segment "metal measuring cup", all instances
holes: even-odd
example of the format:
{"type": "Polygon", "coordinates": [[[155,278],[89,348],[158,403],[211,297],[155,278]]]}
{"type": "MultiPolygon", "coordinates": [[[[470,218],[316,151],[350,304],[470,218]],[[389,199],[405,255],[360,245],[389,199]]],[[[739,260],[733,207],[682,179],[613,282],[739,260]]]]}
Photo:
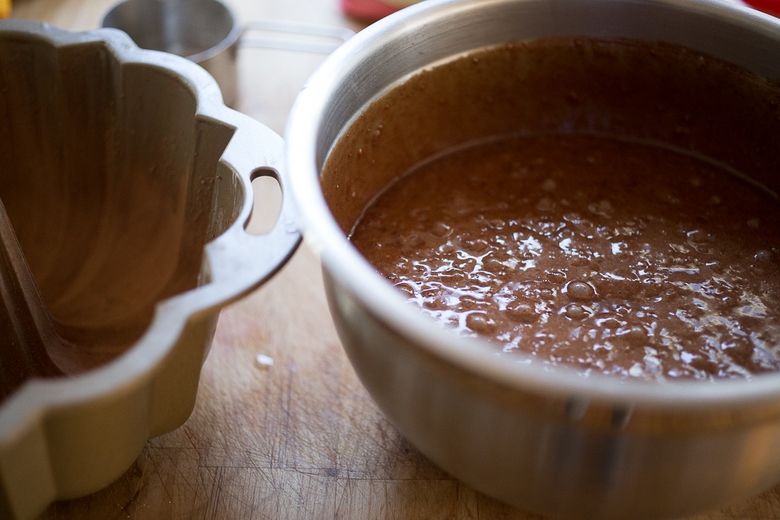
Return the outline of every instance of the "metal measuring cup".
{"type": "Polygon", "coordinates": [[[183,56],[205,68],[216,80],[222,91],[225,104],[235,107],[237,99],[237,52],[240,45],[320,53],[329,53],[354,34],[353,30],[343,27],[272,20],[256,20],[239,27],[229,8],[218,0],[126,0],[116,5],[107,12],[102,21],[102,27],[116,28],[128,34],[139,47],[167,52],[183,56]],[[268,34],[287,33],[308,37],[295,39],[266,36],[247,37],[250,31],[268,34]]]}

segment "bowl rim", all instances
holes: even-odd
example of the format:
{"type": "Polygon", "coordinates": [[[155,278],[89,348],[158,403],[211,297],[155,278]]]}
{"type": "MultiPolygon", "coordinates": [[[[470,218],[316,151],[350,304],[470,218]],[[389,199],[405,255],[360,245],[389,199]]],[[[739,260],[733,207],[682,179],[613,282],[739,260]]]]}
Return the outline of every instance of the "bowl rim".
{"type": "MultiPolygon", "coordinates": [[[[432,21],[455,16],[461,11],[486,5],[511,2],[538,3],[548,0],[428,0],[401,10],[379,21],[360,32],[330,56],[310,78],[293,106],[285,132],[287,166],[290,173],[294,197],[300,210],[305,239],[319,255],[325,271],[375,317],[403,336],[417,348],[446,363],[453,364],[473,375],[519,390],[562,397],[573,396],[587,401],[642,406],[656,409],[679,410],[736,407],[776,400],[780,397],[780,372],[757,376],[748,380],[686,381],[667,381],[663,382],[628,380],[597,374],[583,377],[574,369],[559,366],[552,368],[536,364],[510,363],[496,355],[496,349],[484,340],[460,337],[438,326],[412,306],[369,264],[348,241],[330,212],[319,184],[320,163],[324,161],[328,151],[320,148],[322,127],[327,116],[329,98],[356,67],[387,41],[423,27],[432,21]]],[[[684,10],[697,15],[723,18],[769,36],[780,44],[780,20],[743,6],[720,0],[625,0],[624,3],[684,10]]],[[[622,0],[554,0],[561,9],[566,4],[614,3],[622,0]]]]}

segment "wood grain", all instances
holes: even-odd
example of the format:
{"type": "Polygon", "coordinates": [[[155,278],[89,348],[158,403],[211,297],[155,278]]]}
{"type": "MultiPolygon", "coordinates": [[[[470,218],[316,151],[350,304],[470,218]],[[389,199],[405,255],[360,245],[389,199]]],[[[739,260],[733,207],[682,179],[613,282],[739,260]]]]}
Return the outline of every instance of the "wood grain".
{"type": "MultiPolygon", "coordinates": [[[[428,462],[386,421],[364,390],[343,353],[328,312],[317,257],[304,245],[279,275],[255,293],[222,311],[212,350],[204,366],[197,402],[192,416],[180,429],[149,441],[137,461],[118,481],[89,497],[53,504],[41,519],[384,519],[506,519],[529,520],[542,518],[507,507],[463,485],[428,462]],[[273,366],[259,365],[256,360],[258,353],[272,358],[273,366]]],[[[321,56],[242,48],[239,57],[239,109],[281,133],[296,94],[321,60],[321,56]]],[[[288,19],[362,27],[342,16],[336,0],[227,0],[241,21],[261,18],[288,19]]],[[[106,0],[15,0],[14,17],[44,20],[72,30],[93,29],[112,2],[106,0]]],[[[689,520],[780,520],[780,486],[750,500],[689,520]]],[[[272,216],[273,201],[260,202],[254,227],[272,216]]]]}

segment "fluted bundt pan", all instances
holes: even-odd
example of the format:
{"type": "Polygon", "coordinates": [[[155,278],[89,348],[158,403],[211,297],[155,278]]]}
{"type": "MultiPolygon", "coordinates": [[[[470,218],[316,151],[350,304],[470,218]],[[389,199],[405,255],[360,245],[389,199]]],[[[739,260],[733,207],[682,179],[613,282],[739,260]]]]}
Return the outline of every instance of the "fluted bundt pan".
{"type": "Polygon", "coordinates": [[[283,264],[299,243],[279,168],[283,144],[281,138],[258,123],[226,107],[214,80],[204,70],[180,57],[137,48],[126,35],[111,28],[76,34],[33,22],[11,20],[0,22],[0,202],[0,279],[4,306],[0,308],[0,397],[0,517],[28,518],[41,512],[51,501],[86,495],[112,482],[132,464],[148,438],[173,430],[187,419],[193,408],[201,367],[211,343],[219,308],[258,287],[283,264]],[[267,174],[280,180],[284,201],[274,229],[262,237],[248,234],[245,229],[252,207],[251,179],[267,174]]]}

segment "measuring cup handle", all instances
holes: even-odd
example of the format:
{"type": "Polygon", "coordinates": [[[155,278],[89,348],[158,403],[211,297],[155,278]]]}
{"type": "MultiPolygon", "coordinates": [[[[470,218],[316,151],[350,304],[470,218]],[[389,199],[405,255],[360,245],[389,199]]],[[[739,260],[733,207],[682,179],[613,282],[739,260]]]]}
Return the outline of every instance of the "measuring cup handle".
{"type": "Polygon", "coordinates": [[[351,29],[341,26],[308,23],[279,20],[261,19],[248,22],[243,26],[240,42],[241,46],[264,48],[314,53],[328,54],[332,52],[355,34],[351,29]]]}
{"type": "MultiPolygon", "coordinates": [[[[281,208],[273,228],[267,233],[260,235],[250,234],[246,229],[251,213],[253,196],[240,212],[237,219],[230,228],[207,245],[206,250],[207,273],[214,290],[235,295],[226,297],[228,302],[240,298],[259,286],[281,268],[292,255],[301,241],[301,235],[296,223],[296,212],[290,192],[287,173],[282,164],[284,156],[284,144],[282,138],[272,131],[249,117],[231,110],[231,119],[237,128],[220,160],[237,173],[237,177],[243,184],[243,189],[252,194],[252,180],[261,176],[275,177],[280,187],[282,196],[281,208]]],[[[219,182],[230,182],[226,178],[219,182]]]]}

